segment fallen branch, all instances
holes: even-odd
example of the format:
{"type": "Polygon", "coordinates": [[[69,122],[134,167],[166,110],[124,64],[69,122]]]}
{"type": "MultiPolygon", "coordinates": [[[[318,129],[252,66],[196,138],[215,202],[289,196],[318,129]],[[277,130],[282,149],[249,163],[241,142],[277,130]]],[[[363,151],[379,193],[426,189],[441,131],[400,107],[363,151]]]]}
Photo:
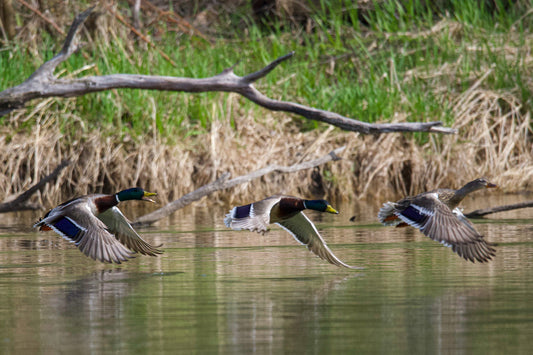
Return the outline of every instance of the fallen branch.
{"type": "Polygon", "coordinates": [[[524,202],[514,204],[505,205],[484,209],[479,209],[466,214],[464,215],[468,218],[480,218],[486,215],[494,213],[507,211],[524,208],[533,207],[533,201],[528,201],[524,202]]]}
{"type": "Polygon", "coordinates": [[[330,161],[336,161],[342,159],[336,155],[343,151],[346,147],[341,147],[334,150],[328,154],[320,158],[314,160],[308,161],[290,166],[271,165],[253,172],[249,174],[241,176],[228,180],[230,173],[225,173],[215,181],[189,193],[159,209],[137,219],[133,225],[149,225],[154,223],[163,218],[167,217],[176,211],[216,191],[233,187],[240,184],[251,181],[272,172],[290,173],[315,167],[330,161]]]}
{"type": "Polygon", "coordinates": [[[451,134],[457,132],[453,129],[442,127],[442,122],[415,122],[379,124],[368,123],[349,118],[336,113],[318,109],[291,102],[274,100],[267,97],[260,92],[253,86],[254,82],[265,76],[281,63],[294,55],[294,51],[275,60],[262,69],[242,77],[235,75],[232,67],[215,76],[201,79],[177,77],[124,74],[115,74],[100,76],[90,76],[72,79],[55,77],[54,72],[59,64],[68,59],[77,48],[72,42],[79,27],[85,20],[92,10],[91,8],[76,17],[70,29],[60,53],[37,69],[26,81],[19,85],[0,92],[0,116],[4,115],[15,109],[23,107],[29,100],[51,97],[73,97],[118,88],[124,88],[169,91],[190,92],[205,92],[216,91],[237,93],[257,104],[270,110],[290,112],[310,119],[327,123],[345,130],[359,132],[364,134],[398,132],[434,132],[451,134]]]}
{"type": "Polygon", "coordinates": [[[70,164],[70,161],[64,160],[56,167],[52,173],[42,179],[37,183],[14,199],[8,202],[0,203],[0,213],[10,212],[24,210],[34,210],[43,208],[39,204],[35,204],[28,201],[28,200],[34,193],[43,188],[49,182],[57,178],[59,174],[64,168],[70,164]]]}

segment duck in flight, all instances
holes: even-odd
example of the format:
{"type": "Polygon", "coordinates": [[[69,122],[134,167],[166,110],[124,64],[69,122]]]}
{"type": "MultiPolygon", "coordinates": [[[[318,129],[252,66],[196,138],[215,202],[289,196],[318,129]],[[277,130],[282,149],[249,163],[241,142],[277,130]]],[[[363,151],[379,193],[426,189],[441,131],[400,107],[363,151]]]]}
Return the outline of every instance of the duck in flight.
{"type": "Polygon", "coordinates": [[[69,200],[52,209],[33,226],[42,231],[53,230],[64,238],[72,242],[87,256],[95,260],[111,263],[120,263],[134,257],[134,253],[140,253],[144,255],[155,256],[162,253],[162,251],[143,240],[141,236],[136,232],[117,206],[120,202],[128,200],[141,200],[155,202],[148,196],[155,196],[156,193],[147,192],[140,188],[130,188],[111,195],[95,194],[83,196],[69,200]]]}
{"type": "Polygon", "coordinates": [[[334,255],[318,232],[315,226],[302,211],[308,209],[324,212],[338,214],[338,213],[326,200],[307,200],[295,197],[282,195],[275,195],[247,205],[234,207],[225,217],[224,222],[226,226],[235,230],[240,230],[245,229],[258,232],[263,234],[268,231],[268,225],[274,223],[280,226],[288,232],[300,243],[306,246],[312,253],[334,265],[340,266],[353,269],[361,269],[363,268],[349,265],[343,262],[334,255]]]}
{"type": "Polygon", "coordinates": [[[449,247],[460,256],[469,261],[488,262],[495,254],[495,249],[476,230],[471,222],[465,217],[457,206],[470,193],[485,188],[495,188],[496,186],[482,177],[469,182],[461,188],[457,190],[443,188],[425,192],[415,196],[405,198],[396,202],[385,202],[378,214],[378,219],[383,225],[400,227],[409,225],[419,229],[424,235],[449,247]]]}

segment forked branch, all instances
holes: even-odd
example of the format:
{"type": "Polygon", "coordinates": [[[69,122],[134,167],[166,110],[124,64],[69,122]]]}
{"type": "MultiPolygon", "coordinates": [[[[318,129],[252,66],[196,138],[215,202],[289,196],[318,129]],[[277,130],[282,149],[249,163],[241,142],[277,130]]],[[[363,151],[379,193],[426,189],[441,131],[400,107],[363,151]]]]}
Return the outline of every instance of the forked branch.
{"type": "Polygon", "coordinates": [[[296,114],[306,118],[327,123],[338,127],[344,130],[353,131],[365,134],[397,132],[430,132],[451,134],[456,133],[455,129],[443,127],[441,122],[418,122],[377,124],[367,123],[343,116],[339,114],[291,102],[271,99],[264,95],[255,88],[253,83],[268,74],[280,64],[294,55],[292,52],[277,59],[258,71],[241,77],[234,74],[233,68],[229,68],[217,75],[202,79],[178,77],[125,74],[115,74],[100,76],[89,76],[71,79],[57,78],[54,74],[56,67],[71,56],[78,47],[72,43],[80,26],[90,14],[93,7],[77,16],[72,25],[67,36],[61,52],[34,72],[26,81],[19,85],[0,92],[0,116],[4,115],[15,109],[23,107],[29,100],[51,97],[74,97],[96,92],[119,88],[188,92],[204,92],[217,91],[238,93],[255,103],[270,110],[288,112],[296,114]]]}
{"type": "Polygon", "coordinates": [[[312,168],[326,163],[330,161],[336,161],[342,159],[337,155],[346,148],[343,146],[332,151],[328,154],[320,158],[289,166],[271,165],[248,174],[229,180],[230,173],[225,173],[215,181],[189,193],[159,209],[137,219],[134,224],[139,225],[149,225],[154,223],[163,218],[167,217],[176,211],[216,191],[230,188],[243,183],[251,181],[272,172],[290,173],[312,168]]]}

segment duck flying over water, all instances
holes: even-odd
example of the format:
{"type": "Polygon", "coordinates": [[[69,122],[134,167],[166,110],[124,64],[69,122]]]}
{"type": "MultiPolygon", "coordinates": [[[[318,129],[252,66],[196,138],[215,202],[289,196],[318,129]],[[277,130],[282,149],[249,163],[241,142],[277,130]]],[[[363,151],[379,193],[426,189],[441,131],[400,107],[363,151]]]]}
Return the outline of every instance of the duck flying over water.
{"type": "Polygon", "coordinates": [[[449,247],[460,256],[470,261],[488,262],[495,254],[495,249],[475,229],[473,225],[462,213],[457,207],[467,194],[485,188],[493,188],[497,186],[483,178],[479,178],[468,183],[458,190],[448,189],[438,189],[422,193],[412,197],[407,197],[397,202],[386,202],[378,213],[378,218],[383,225],[400,227],[409,225],[419,229],[424,235],[449,247]]]}
{"type": "Polygon", "coordinates": [[[247,205],[234,207],[225,217],[224,222],[226,226],[235,230],[247,229],[251,231],[255,231],[263,234],[268,231],[268,225],[272,223],[276,223],[291,234],[299,243],[306,245],[309,250],[321,258],[334,265],[355,269],[361,269],[360,267],[350,266],[338,259],[330,250],[312,222],[308,219],[302,211],[306,209],[310,209],[322,212],[338,214],[339,213],[324,200],[306,200],[296,197],[280,195],[275,195],[247,205]]]}
{"type": "Polygon", "coordinates": [[[52,209],[32,227],[38,228],[42,231],[53,230],[64,238],[72,242],[86,255],[95,260],[111,263],[120,263],[134,257],[135,252],[151,256],[155,256],[162,253],[158,246],[154,247],[142,239],[133,228],[121,211],[116,207],[120,202],[128,200],[142,200],[154,202],[149,196],[155,196],[156,193],[147,192],[140,188],[130,188],[111,195],[99,194],[87,195],[72,199],[52,209]]]}

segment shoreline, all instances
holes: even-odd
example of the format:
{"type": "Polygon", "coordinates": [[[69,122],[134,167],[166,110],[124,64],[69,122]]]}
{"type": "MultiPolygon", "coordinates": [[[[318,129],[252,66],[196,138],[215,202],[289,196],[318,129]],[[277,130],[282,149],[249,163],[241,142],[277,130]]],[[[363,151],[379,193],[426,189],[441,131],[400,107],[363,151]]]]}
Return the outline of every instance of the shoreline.
{"type": "MultiPolygon", "coordinates": [[[[240,117],[238,128],[233,128],[229,119],[213,121],[211,131],[192,137],[186,137],[174,144],[164,144],[159,137],[147,139],[144,143],[126,139],[120,140],[97,132],[79,137],[63,137],[55,126],[44,129],[37,125],[29,133],[13,135],[8,143],[6,139],[0,140],[0,155],[4,161],[3,178],[0,182],[0,194],[7,197],[18,194],[52,171],[64,159],[70,159],[73,163],[65,169],[54,183],[49,183],[37,199],[45,206],[55,205],[72,197],[95,192],[112,193],[126,187],[141,186],[147,190],[157,192],[161,203],[167,203],[212,181],[227,171],[233,178],[273,164],[290,165],[327,154],[334,149],[346,145],[340,161],[330,162],[310,170],[289,174],[271,173],[257,180],[211,195],[211,199],[231,203],[282,193],[340,201],[355,199],[392,199],[438,187],[455,188],[476,177],[485,176],[507,193],[533,189],[533,145],[522,128],[531,123],[499,125],[493,123],[490,131],[485,131],[486,123],[473,116],[469,126],[463,121],[458,135],[450,136],[429,135],[428,143],[418,144],[414,134],[393,133],[376,136],[346,132],[331,128],[300,132],[292,119],[282,114],[269,114],[259,122],[252,117],[240,117]]],[[[529,116],[524,114],[523,119],[529,120],[529,116]]],[[[494,122],[493,116],[485,119],[494,122]]]]}

